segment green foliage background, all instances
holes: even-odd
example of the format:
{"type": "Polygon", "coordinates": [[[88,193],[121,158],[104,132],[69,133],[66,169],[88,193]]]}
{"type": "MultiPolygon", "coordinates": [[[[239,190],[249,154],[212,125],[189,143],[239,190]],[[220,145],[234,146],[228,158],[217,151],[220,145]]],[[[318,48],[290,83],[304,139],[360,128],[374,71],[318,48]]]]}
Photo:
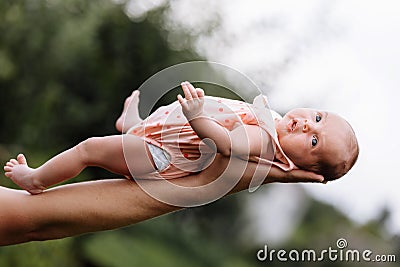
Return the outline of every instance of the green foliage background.
{"type": "MultiPolygon", "coordinates": [[[[189,49],[177,51],[171,49],[166,40],[167,33],[161,25],[162,8],[152,12],[142,21],[132,21],[123,11],[124,6],[105,0],[92,1],[86,0],[0,0],[0,126],[0,159],[3,163],[20,152],[25,153],[34,167],[40,164],[51,156],[91,136],[115,134],[114,123],[119,114],[124,99],[146,79],[160,70],[177,63],[201,58],[189,49]]],[[[248,195],[242,193],[236,196],[230,196],[213,204],[168,215],[122,229],[53,241],[31,243],[0,248],[0,266],[206,266],[277,266],[278,262],[258,262],[256,252],[263,247],[254,240],[257,233],[249,231],[246,227],[250,219],[244,212],[248,195]]],[[[356,225],[330,206],[307,198],[308,208],[293,234],[281,247],[286,249],[297,248],[323,249],[332,245],[340,237],[344,237],[352,244],[357,244],[381,253],[394,254],[399,258],[400,238],[389,236],[383,227],[388,214],[385,210],[380,218],[365,225],[356,225]]],[[[113,175],[97,169],[89,169],[70,182],[77,182],[88,179],[113,177],[113,175]]],[[[355,264],[323,261],[314,266],[351,266],[355,264]]],[[[0,185],[16,188],[4,175],[0,180],[0,185]]],[[[297,262],[290,266],[307,266],[311,263],[297,262]]],[[[265,188],[256,192],[263,195],[269,188],[265,188]]]]}

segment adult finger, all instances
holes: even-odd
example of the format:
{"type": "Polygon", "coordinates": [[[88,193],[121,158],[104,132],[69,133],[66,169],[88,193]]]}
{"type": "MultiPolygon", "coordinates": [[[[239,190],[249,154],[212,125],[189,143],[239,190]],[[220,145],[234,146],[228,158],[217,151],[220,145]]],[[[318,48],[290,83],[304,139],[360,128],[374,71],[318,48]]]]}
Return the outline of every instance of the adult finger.
{"type": "Polygon", "coordinates": [[[284,171],[278,167],[272,166],[269,172],[268,176],[266,180],[267,183],[275,182],[282,183],[289,183],[310,182],[321,183],[323,180],[323,176],[316,174],[312,172],[301,170],[293,170],[288,172],[284,171]]]}
{"type": "Polygon", "coordinates": [[[309,171],[301,170],[292,170],[291,173],[292,178],[294,182],[315,182],[320,183],[324,181],[324,177],[315,173],[309,171]]]}

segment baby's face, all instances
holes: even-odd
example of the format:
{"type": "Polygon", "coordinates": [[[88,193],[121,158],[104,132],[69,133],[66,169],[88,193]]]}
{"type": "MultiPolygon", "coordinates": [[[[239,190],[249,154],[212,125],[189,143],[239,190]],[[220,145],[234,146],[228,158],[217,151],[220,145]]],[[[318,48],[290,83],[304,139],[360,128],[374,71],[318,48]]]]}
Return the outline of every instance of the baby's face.
{"type": "Polygon", "coordinates": [[[336,162],[347,157],[349,152],[346,146],[346,135],[351,133],[351,128],[345,120],[336,114],[304,108],[300,108],[289,111],[280,121],[276,122],[276,128],[280,145],[288,157],[298,166],[308,166],[317,162],[321,159],[330,162],[336,162]]]}

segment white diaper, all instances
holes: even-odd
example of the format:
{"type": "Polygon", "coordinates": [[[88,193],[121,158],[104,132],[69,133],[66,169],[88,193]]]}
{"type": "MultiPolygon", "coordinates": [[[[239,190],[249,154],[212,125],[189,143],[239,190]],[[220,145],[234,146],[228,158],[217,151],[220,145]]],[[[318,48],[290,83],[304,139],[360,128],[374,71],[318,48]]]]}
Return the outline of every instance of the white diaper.
{"type": "Polygon", "coordinates": [[[147,143],[148,148],[151,155],[158,171],[160,172],[170,165],[170,161],[171,157],[168,152],[161,148],[157,146],[147,143]]]}

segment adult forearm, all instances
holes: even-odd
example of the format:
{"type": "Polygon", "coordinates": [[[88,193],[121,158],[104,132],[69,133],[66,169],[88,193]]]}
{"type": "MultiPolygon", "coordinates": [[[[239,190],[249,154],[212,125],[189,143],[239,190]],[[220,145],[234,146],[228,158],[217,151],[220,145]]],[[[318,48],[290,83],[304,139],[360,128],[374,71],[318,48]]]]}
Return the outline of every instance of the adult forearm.
{"type": "Polygon", "coordinates": [[[118,228],[164,214],[179,209],[155,200],[142,191],[135,182],[124,179],[113,179],[88,182],[60,186],[38,195],[33,196],[19,190],[13,190],[0,187],[0,202],[4,208],[0,209],[0,245],[7,245],[36,240],[46,240],[78,235],[84,233],[118,228]]]}
{"type": "MultiPolygon", "coordinates": [[[[56,187],[38,195],[30,195],[23,191],[0,187],[0,202],[3,207],[0,211],[0,245],[6,245],[38,240],[49,240],[78,235],[84,233],[117,228],[132,224],[167,213],[181,209],[181,207],[172,206],[156,200],[143,191],[134,181],[125,179],[113,179],[78,183],[56,187]]],[[[206,184],[214,180],[223,170],[228,162],[219,160],[202,173],[181,179],[169,180],[183,186],[194,187],[206,184]]],[[[157,190],[163,184],[156,180],[146,181],[150,186],[157,190]]],[[[238,184],[235,188],[235,192],[245,188],[246,182],[238,184]]],[[[175,197],[188,197],[179,195],[175,197]]]]}

